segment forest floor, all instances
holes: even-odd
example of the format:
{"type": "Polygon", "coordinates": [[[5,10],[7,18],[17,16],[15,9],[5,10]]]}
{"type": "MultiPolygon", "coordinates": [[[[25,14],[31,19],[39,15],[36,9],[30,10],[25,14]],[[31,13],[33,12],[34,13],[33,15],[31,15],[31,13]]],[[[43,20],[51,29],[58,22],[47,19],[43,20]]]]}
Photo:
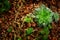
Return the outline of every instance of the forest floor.
{"type": "MultiPolygon", "coordinates": [[[[58,12],[60,16],[60,1],[58,0],[45,0],[47,1],[41,0],[25,0],[27,1],[21,0],[9,0],[12,5],[9,11],[7,12],[6,12],[0,16],[0,40],[17,40],[18,37],[20,37],[24,40],[28,40],[26,39],[31,40],[35,40],[35,39],[38,35],[38,31],[41,29],[38,27],[36,27],[36,23],[35,22],[31,23],[25,23],[21,20],[23,20],[22,17],[23,17],[27,14],[32,13],[33,10],[41,4],[43,3],[44,4],[53,11],[56,12],[58,12]],[[25,32],[25,30],[30,27],[32,26],[33,27],[35,31],[30,35],[26,38],[25,36],[24,38],[25,32]],[[8,32],[6,31],[10,28],[12,28],[12,32],[8,32]]],[[[60,18],[59,21],[57,23],[53,22],[52,21],[52,26],[53,26],[51,30],[50,29],[49,40],[60,40],[60,18]]]]}

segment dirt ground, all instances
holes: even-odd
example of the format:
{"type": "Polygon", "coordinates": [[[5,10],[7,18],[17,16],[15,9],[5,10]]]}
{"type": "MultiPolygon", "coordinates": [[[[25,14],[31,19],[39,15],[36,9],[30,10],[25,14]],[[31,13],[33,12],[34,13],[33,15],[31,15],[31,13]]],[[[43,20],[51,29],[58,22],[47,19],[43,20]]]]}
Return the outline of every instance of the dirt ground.
{"type": "MultiPolygon", "coordinates": [[[[31,13],[32,13],[33,10],[41,4],[43,3],[44,4],[53,11],[56,12],[58,12],[60,16],[60,0],[24,0],[26,1],[22,0],[9,0],[10,4],[11,2],[11,7],[9,11],[4,13],[0,15],[0,40],[17,40],[17,37],[21,37],[23,40],[35,40],[35,39],[38,35],[38,31],[41,29],[38,27],[36,27],[36,23],[35,22],[31,23],[24,23],[22,20],[22,16],[23,18],[26,14],[31,13]],[[25,28],[26,30],[29,26],[30,27],[33,26],[34,30],[37,30],[33,32],[35,33],[33,33],[26,38],[25,36],[24,38],[25,32],[25,28]],[[12,32],[7,32],[7,31],[11,26],[12,28],[12,32]],[[27,38],[28,38],[29,39],[27,39],[27,38]]],[[[56,24],[56,22],[52,22],[52,29],[50,30],[49,39],[50,40],[60,40],[60,18],[59,20],[56,24]]]]}

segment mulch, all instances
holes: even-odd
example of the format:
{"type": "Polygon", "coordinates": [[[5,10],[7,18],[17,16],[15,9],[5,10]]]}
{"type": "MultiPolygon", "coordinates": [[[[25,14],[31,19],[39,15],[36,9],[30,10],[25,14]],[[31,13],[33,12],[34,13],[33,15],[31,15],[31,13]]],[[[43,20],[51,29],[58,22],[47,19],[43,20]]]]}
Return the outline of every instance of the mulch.
{"type": "MultiPolygon", "coordinates": [[[[27,24],[27,23],[23,23],[21,18],[24,17],[26,14],[32,13],[33,10],[34,10],[34,8],[38,7],[41,3],[45,4],[47,7],[50,8],[51,10],[55,12],[58,12],[60,16],[60,0],[25,0],[26,1],[18,0],[18,1],[17,0],[14,0],[12,1],[12,0],[9,0],[11,4],[11,7],[10,10],[8,12],[6,12],[0,15],[0,40],[15,40],[14,38],[16,38],[16,40],[18,39],[16,37],[22,37],[23,38],[23,40],[27,40],[27,38],[23,36],[25,35],[25,29],[27,29],[28,27],[33,26],[34,30],[36,30],[34,33],[28,36],[28,40],[34,40],[38,36],[38,31],[41,30],[39,27],[36,27],[36,23],[34,22],[33,23],[29,23],[27,24]],[[7,30],[9,27],[12,26],[12,29],[13,29],[12,32],[8,33],[7,30]],[[19,32],[21,32],[20,34],[19,32]],[[24,37],[24,38],[23,37],[24,37]]],[[[49,40],[60,40],[60,18],[59,21],[56,23],[56,22],[52,22],[52,25],[53,26],[52,29],[50,30],[50,34],[49,34],[49,40]]]]}

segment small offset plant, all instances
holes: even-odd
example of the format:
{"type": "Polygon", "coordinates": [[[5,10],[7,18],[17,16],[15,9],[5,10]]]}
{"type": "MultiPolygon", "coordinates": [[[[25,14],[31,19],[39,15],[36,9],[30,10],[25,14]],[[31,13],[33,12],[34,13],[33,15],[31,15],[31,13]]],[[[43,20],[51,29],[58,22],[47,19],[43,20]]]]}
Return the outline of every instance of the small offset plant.
{"type": "Polygon", "coordinates": [[[18,38],[18,40],[22,40],[22,38],[18,38]]]}
{"type": "Polygon", "coordinates": [[[46,28],[42,28],[44,29],[40,31],[40,35],[42,39],[43,40],[48,40],[48,36],[50,32],[48,27],[44,27],[46,28]]]}
{"type": "Polygon", "coordinates": [[[22,38],[20,37],[15,36],[17,37],[15,37],[14,35],[14,40],[22,40],[22,38]]]}
{"type": "Polygon", "coordinates": [[[31,27],[29,28],[27,28],[26,33],[26,35],[30,35],[33,31],[33,28],[31,27]]]}
{"type": "Polygon", "coordinates": [[[4,12],[9,10],[11,5],[8,0],[0,0],[0,13],[4,12]]]}
{"type": "Polygon", "coordinates": [[[12,33],[12,26],[10,26],[8,30],[6,31],[10,33],[11,31],[12,33]]]}
{"type": "Polygon", "coordinates": [[[24,20],[23,21],[28,23],[33,22],[33,20],[30,15],[31,14],[27,14],[24,18],[24,20]]]}

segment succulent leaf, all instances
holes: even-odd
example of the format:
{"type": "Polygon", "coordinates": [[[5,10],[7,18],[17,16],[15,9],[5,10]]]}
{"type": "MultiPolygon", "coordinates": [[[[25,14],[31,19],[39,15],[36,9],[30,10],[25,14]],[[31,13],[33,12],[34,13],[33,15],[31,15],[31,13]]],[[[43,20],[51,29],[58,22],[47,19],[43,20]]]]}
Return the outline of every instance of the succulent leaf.
{"type": "Polygon", "coordinates": [[[59,19],[59,14],[58,13],[54,13],[54,18],[56,23],[59,19]]]}

